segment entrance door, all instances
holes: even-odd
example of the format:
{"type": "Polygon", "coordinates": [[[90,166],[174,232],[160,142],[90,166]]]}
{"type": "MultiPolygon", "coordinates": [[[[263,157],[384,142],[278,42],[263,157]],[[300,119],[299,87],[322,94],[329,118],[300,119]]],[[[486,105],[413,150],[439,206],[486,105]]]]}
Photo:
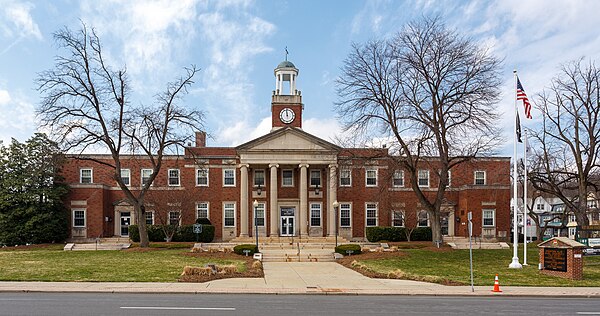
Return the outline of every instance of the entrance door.
{"type": "Polygon", "coordinates": [[[120,219],[120,224],[121,230],[120,228],[121,234],[119,234],[123,237],[128,237],[129,235],[129,230],[128,228],[131,222],[131,216],[130,212],[121,212],[120,219]]]}
{"type": "Polygon", "coordinates": [[[441,234],[444,236],[448,236],[449,234],[449,214],[447,213],[443,213],[441,217],[441,234]]]}
{"type": "Polygon", "coordinates": [[[281,233],[281,236],[294,236],[295,228],[294,222],[295,218],[294,216],[295,210],[294,208],[290,207],[282,207],[281,210],[281,222],[280,220],[281,225],[280,229],[281,233]]]}

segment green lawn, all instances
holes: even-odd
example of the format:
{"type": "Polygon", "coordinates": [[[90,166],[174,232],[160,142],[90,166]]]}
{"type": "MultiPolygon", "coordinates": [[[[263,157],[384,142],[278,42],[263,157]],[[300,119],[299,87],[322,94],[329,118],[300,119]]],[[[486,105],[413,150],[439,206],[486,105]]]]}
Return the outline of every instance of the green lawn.
{"type": "Polygon", "coordinates": [[[203,266],[207,263],[224,264],[236,264],[240,273],[246,270],[245,262],[241,260],[225,260],[213,258],[201,258],[189,256],[189,249],[155,249],[148,251],[62,251],[62,245],[55,245],[45,248],[34,248],[22,250],[0,250],[0,280],[7,281],[94,281],[117,282],[176,282],[186,265],[195,266],[203,266]]]}
{"type": "MultiPolygon", "coordinates": [[[[512,250],[473,250],[474,285],[493,285],[495,273],[499,275],[500,285],[527,286],[600,286],[600,256],[584,257],[584,280],[574,281],[556,277],[547,276],[540,273],[538,269],[539,253],[535,246],[528,250],[528,266],[524,266],[523,269],[508,269],[512,256],[512,250]]],[[[386,274],[399,269],[406,274],[415,276],[432,276],[465,284],[470,284],[469,263],[469,250],[432,251],[427,249],[411,249],[403,251],[408,255],[399,257],[362,260],[356,257],[357,261],[377,273],[386,274]]],[[[519,254],[519,260],[523,263],[523,253],[521,248],[519,254]]]]}

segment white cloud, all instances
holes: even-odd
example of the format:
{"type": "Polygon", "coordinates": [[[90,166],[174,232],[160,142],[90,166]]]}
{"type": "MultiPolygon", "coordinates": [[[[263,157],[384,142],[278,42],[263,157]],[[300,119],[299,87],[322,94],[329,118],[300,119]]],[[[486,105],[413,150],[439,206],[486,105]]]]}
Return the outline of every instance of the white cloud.
{"type": "Polygon", "coordinates": [[[335,118],[308,118],[303,121],[303,130],[318,137],[331,142],[335,142],[336,137],[340,136],[342,133],[341,127],[338,122],[335,118]]]}
{"type": "Polygon", "coordinates": [[[14,97],[6,90],[0,89],[0,113],[3,113],[0,116],[0,140],[6,144],[10,143],[10,138],[15,138],[21,141],[24,141],[34,132],[36,124],[35,119],[35,111],[33,105],[20,96],[14,97]]]}
{"type": "Polygon", "coordinates": [[[254,127],[250,126],[249,121],[240,121],[232,125],[226,126],[217,131],[219,143],[223,143],[227,146],[237,146],[246,142],[264,135],[270,132],[272,124],[271,123],[271,116],[262,119],[258,125],[254,127]]]}
{"type": "Polygon", "coordinates": [[[37,24],[31,15],[31,11],[35,8],[34,4],[27,2],[20,2],[9,0],[2,0],[0,3],[0,7],[2,7],[2,15],[0,15],[0,28],[6,37],[27,37],[31,36],[37,39],[42,39],[42,35],[37,24]]]}

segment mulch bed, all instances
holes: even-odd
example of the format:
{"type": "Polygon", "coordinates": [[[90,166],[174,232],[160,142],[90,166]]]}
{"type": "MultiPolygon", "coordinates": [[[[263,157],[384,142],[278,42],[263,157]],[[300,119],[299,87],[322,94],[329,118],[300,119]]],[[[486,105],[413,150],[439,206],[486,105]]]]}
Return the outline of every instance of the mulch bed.
{"type": "Polygon", "coordinates": [[[259,268],[253,268],[253,263],[255,260],[250,256],[241,256],[234,253],[220,253],[222,252],[214,253],[195,253],[189,252],[182,255],[200,258],[211,258],[225,260],[239,260],[245,261],[246,268],[246,272],[237,272],[233,274],[218,274],[220,273],[209,275],[197,275],[189,276],[185,275],[180,277],[179,282],[194,282],[199,283],[228,278],[260,278],[264,277],[262,266],[259,268]]]}

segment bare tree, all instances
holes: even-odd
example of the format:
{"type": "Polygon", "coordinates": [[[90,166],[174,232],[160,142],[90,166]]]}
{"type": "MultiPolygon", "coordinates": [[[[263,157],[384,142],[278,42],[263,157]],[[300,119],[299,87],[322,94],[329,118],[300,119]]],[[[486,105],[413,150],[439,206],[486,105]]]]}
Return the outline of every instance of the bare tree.
{"type": "Polygon", "coordinates": [[[154,220],[159,223],[164,234],[167,242],[171,242],[176,232],[180,229],[181,223],[184,218],[194,218],[193,213],[195,209],[195,200],[193,191],[180,188],[168,190],[153,190],[148,192],[145,202],[146,209],[154,211],[154,220]]]}
{"type": "Polygon", "coordinates": [[[194,67],[186,69],[186,73],[177,80],[167,84],[165,91],[156,95],[154,104],[150,106],[134,105],[130,97],[130,88],[125,69],[113,70],[105,61],[100,40],[93,28],[89,29],[82,23],[82,28],[75,32],[65,28],[55,33],[54,37],[59,47],[65,50],[64,54],[56,57],[53,69],[40,73],[37,79],[38,90],[44,95],[38,112],[41,124],[56,141],[63,146],[65,151],[79,155],[79,159],[93,160],[112,169],[115,180],[134,209],[134,215],[139,226],[141,247],[147,247],[149,243],[146,228],[144,199],[150,187],[161,168],[164,155],[184,145],[202,123],[203,115],[200,111],[187,109],[177,104],[180,98],[185,94],[198,70],[194,67]],[[121,169],[124,162],[134,154],[149,163],[153,171],[151,176],[141,187],[131,188],[124,184],[121,178],[121,169]],[[98,160],[83,154],[88,149],[107,151],[111,154],[112,161],[98,160]]]}
{"type": "Polygon", "coordinates": [[[598,190],[594,177],[600,170],[600,71],[593,62],[586,66],[579,60],[563,65],[559,74],[552,81],[550,87],[544,90],[536,99],[536,106],[542,113],[542,128],[534,134],[535,140],[533,166],[530,172],[530,178],[536,190],[556,196],[565,204],[565,208],[575,214],[578,224],[584,226],[589,225],[587,200],[589,192],[594,192],[598,190]]]}
{"type": "Polygon", "coordinates": [[[501,141],[499,130],[496,126],[498,117],[495,105],[498,100],[500,80],[499,71],[500,61],[489,54],[487,50],[452,30],[447,29],[439,18],[425,18],[421,21],[410,23],[399,33],[391,39],[374,41],[354,45],[342,68],[342,75],[337,81],[340,100],[337,104],[337,111],[347,130],[357,135],[373,135],[372,131],[393,140],[391,149],[399,154],[394,156],[408,173],[411,185],[421,204],[430,216],[434,241],[441,240],[440,212],[448,182],[448,170],[475,157],[492,153],[501,141]],[[428,192],[418,184],[418,169],[429,169],[439,173],[436,191],[428,192]]]}

